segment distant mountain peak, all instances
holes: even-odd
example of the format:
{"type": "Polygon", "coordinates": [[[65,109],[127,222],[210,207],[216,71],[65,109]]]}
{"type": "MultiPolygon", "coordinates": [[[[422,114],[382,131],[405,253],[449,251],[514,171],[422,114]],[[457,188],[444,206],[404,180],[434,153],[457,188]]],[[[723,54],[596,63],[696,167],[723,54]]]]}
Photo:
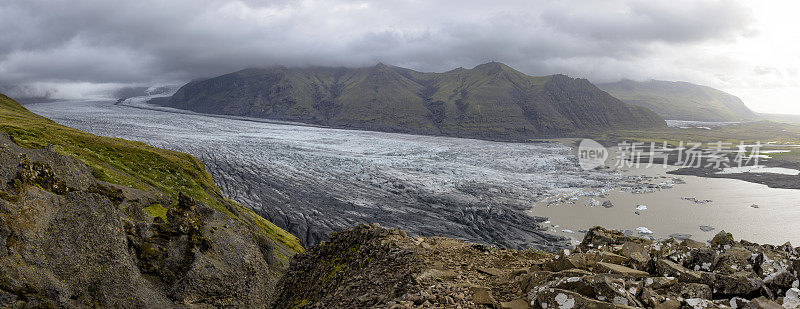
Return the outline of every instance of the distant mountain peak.
{"type": "Polygon", "coordinates": [[[467,69],[463,67],[458,67],[456,68],[445,72],[442,74],[458,73],[462,72],[467,71],[467,69]]]}
{"type": "Polygon", "coordinates": [[[551,80],[555,80],[557,81],[561,80],[566,81],[571,81],[575,79],[567,75],[559,73],[558,73],[551,75],[551,80]]]}
{"type": "Polygon", "coordinates": [[[394,67],[379,62],[379,63],[369,69],[368,78],[376,80],[379,82],[381,81],[385,82],[391,80],[397,80],[405,78],[396,71],[394,67]]]}
{"type": "Polygon", "coordinates": [[[487,63],[485,63],[476,66],[471,70],[481,72],[487,75],[492,75],[504,72],[517,73],[522,74],[518,71],[501,62],[492,61],[487,63]]]}

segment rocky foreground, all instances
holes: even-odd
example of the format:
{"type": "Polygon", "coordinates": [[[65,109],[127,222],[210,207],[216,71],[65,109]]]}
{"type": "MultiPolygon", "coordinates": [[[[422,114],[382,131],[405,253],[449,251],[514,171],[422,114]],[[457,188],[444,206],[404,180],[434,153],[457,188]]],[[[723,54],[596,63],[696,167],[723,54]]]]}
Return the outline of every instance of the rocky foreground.
{"type": "Polygon", "coordinates": [[[364,225],[333,234],[329,240],[295,257],[288,272],[278,283],[274,308],[561,308],[800,308],[797,274],[800,269],[799,251],[788,243],[782,246],[760,245],[744,241],[735,241],[729,233],[721,232],[708,243],[686,240],[680,242],[673,239],[654,242],[597,227],[590,230],[583,241],[574,251],[557,254],[492,248],[441,237],[413,238],[398,230],[364,225]]]}
{"type": "Polygon", "coordinates": [[[262,307],[271,300],[274,285],[293,252],[271,238],[246,218],[242,207],[228,204],[228,214],[217,211],[181,193],[176,200],[161,192],[139,190],[97,180],[89,167],[72,157],[59,155],[51,148],[34,150],[21,147],[0,132],[0,308],[155,308],[262,307]]]}

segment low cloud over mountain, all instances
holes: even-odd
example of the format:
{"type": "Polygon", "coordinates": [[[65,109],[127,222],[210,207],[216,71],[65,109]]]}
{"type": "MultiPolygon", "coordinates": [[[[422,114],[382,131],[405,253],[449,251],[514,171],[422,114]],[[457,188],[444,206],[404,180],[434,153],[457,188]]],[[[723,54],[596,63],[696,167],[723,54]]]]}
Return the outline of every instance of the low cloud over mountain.
{"type": "Polygon", "coordinates": [[[656,67],[674,65],[671,52],[714,42],[723,42],[754,34],[750,10],[733,1],[713,1],[698,3],[681,0],[665,3],[625,0],[594,2],[507,1],[489,6],[481,1],[408,2],[401,4],[390,1],[219,1],[215,0],[141,1],[7,1],[0,5],[0,28],[5,30],[0,39],[0,84],[34,84],[41,85],[89,83],[111,86],[180,80],[212,76],[246,67],[281,64],[289,66],[320,65],[365,66],[379,61],[426,71],[443,70],[460,66],[470,67],[491,60],[503,61],[528,74],[542,75],[564,73],[601,82],[627,77],[634,78],[666,77],[694,79],[715,78],[693,72],[673,73],[692,65],[659,71],[656,67]]]}

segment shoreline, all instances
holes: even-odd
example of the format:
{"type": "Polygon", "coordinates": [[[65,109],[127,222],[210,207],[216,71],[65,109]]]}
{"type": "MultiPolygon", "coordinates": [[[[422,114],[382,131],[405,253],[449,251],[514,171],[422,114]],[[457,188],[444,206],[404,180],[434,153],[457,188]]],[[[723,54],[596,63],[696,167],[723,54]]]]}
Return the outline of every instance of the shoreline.
{"type": "MultiPolygon", "coordinates": [[[[708,168],[683,168],[668,172],[668,174],[675,175],[687,175],[708,178],[718,178],[733,179],[758,184],[765,185],[770,188],[781,189],[800,189],[800,176],[796,175],[790,175],[774,173],[756,173],[752,172],[744,173],[717,174],[718,171],[708,168]]],[[[766,164],[763,166],[772,167],[786,167],[784,166],[771,166],[766,164]]],[[[800,166],[796,166],[795,168],[800,168],[800,166]]]]}
{"type": "MultiPolygon", "coordinates": [[[[777,173],[761,172],[723,173],[716,173],[721,171],[720,170],[704,167],[681,167],[681,165],[676,163],[677,158],[671,154],[667,159],[667,165],[671,167],[678,167],[674,170],[667,172],[667,174],[672,175],[694,176],[706,178],[719,178],[739,180],[751,183],[765,185],[770,188],[783,189],[800,189],[800,175],[790,175],[777,173]]],[[[783,168],[796,170],[800,170],[800,158],[796,158],[774,156],[772,157],[759,160],[759,166],[771,168],[783,168]]],[[[616,151],[615,147],[619,141],[615,139],[598,139],[597,141],[605,147],[612,153],[616,151]]],[[[571,144],[561,143],[567,146],[574,148],[578,145],[576,141],[571,144]]],[[[655,159],[654,165],[661,165],[662,160],[655,159]]],[[[629,142],[636,142],[638,139],[630,139],[629,142]]],[[[702,161],[700,165],[704,166],[707,161],[702,161]]],[[[647,160],[645,156],[639,160],[647,160]]],[[[557,140],[552,140],[555,142],[562,142],[557,140]]]]}
{"type": "MultiPolygon", "coordinates": [[[[606,169],[611,172],[619,172],[623,177],[621,181],[611,184],[609,188],[587,189],[578,194],[551,197],[536,203],[527,213],[533,216],[547,217],[550,221],[545,225],[548,233],[572,238],[574,242],[578,241],[584,232],[593,226],[599,225],[636,235],[640,231],[645,232],[640,237],[651,237],[655,239],[682,238],[691,237],[698,240],[707,240],[722,228],[763,242],[780,244],[786,241],[798,242],[798,239],[775,227],[787,224],[786,219],[796,212],[790,201],[800,199],[800,191],[787,188],[774,188],[758,182],[758,174],[748,175],[748,173],[695,175],[684,172],[675,172],[681,168],[673,164],[664,169],[660,163],[648,168],[644,165],[637,168],[606,169]],[[783,212],[788,216],[779,216],[783,212]]],[[[771,174],[759,177],[789,184],[799,176],[771,174]]],[[[689,172],[709,172],[701,169],[689,169],[689,172]]],[[[570,140],[560,142],[569,147],[570,140]]],[[[615,149],[611,149],[613,159],[615,149]]]]}

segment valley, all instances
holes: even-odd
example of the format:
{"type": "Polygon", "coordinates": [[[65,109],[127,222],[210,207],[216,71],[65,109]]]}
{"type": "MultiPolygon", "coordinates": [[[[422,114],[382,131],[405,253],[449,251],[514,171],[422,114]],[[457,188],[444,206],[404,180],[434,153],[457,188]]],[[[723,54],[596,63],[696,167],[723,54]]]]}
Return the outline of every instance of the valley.
{"type": "MultiPolygon", "coordinates": [[[[615,208],[589,207],[584,201],[598,192],[615,192],[624,181],[633,181],[633,185],[643,185],[636,172],[583,171],[578,167],[569,147],[556,143],[507,143],[455,138],[334,129],[223,118],[166,109],[159,111],[115,105],[110,102],[84,102],[37,103],[27,107],[58,122],[97,134],[142,141],[155,146],[191,153],[202,161],[226,196],[241,203],[300,238],[304,245],[315,244],[325,239],[329,233],[360,223],[377,222],[384,226],[401,228],[414,235],[438,235],[513,248],[533,247],[546,250],[568,246],[582,237],[578,231],[599,224],[612,228],[634,230],[638,227],[649,227],[659,239],[674,234],[691,234],[698,239],[710,238],[715,232],[698,231],[699,225],[714,225],[715,230],[726,229],[758,241],[782,243],[798,233],[753,233],[772,225],[800,218],[796,212],[780,213],[779,209],[791,211],[796,192],[774,196],[768,187],[735,180],[659,174],[652,177],[679,178],[691,185],[677,184],[672,188],[646,196],[619,191],[611,194],[615,208]],[[725,199],[714,195],[712,205],[689,206],[692,220],[681,220],[688,217],[684,196],[708,197],[690,192],[699,182],[706,191],[743,188],[762,193],[725,199]],[[563,196],[575,196],[579,202],[542,209],[541,204],[563,196]],[[636,205],[645,203],[650,207],[642,216],[634,214],[636,205]],[[742,219],[758,217],[758,224],[742,224],[742,219]],[[741,210],[724,214],[728,206],[741,210]],[[749,208],[752,203],[762,205],[760,209],[749,208]],[[649,198],[664,202],[641,202],[649,198]]],[[[649,133],[640,131],[618,131],[596,138],[641,138],[649,133]]],[[[678,132],[687,135],[708,130],[689,131],[667,128],[649,134],[655,138],[678,132]]],[[[742,128],[729,128],[733,132],[742,128]]]]}
{"type": "Polygon", "coordinates": [[[799,2],[726,1],[262,1],[45,1],[0,1],[0,223],[0,308],[531,309],[800,309],[800,70],[800,44],[797,40],[799,2]]]}

